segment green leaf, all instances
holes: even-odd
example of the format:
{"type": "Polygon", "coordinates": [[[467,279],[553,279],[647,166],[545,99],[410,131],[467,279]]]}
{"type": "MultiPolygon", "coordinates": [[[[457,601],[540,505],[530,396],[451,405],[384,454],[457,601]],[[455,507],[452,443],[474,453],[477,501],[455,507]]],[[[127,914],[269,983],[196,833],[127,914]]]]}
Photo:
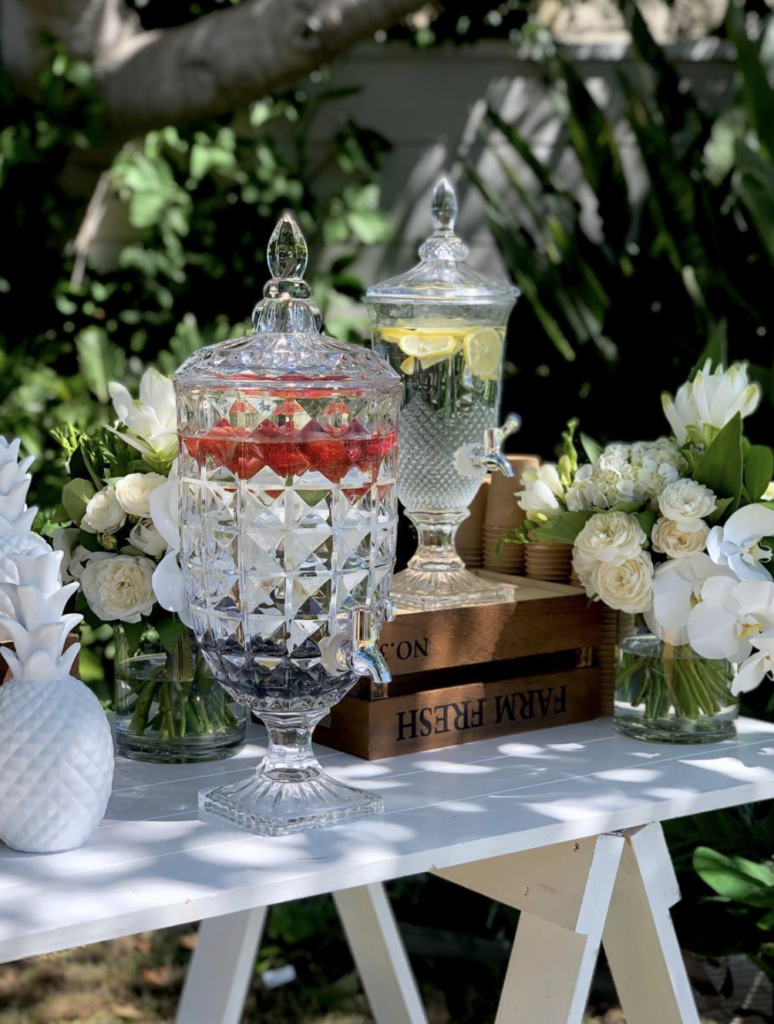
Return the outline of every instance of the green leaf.
{"type": "Polygon", "coordinates": [[[127,647],[127,654],[131,658],[136,652],[146,628],[147,622],[142,621],[135,623],[122,622],[121,626],[126,637],[127,647]]]}
{"type": "Polygon", "coordinates": [[[650,538],[654,526],[657,518],[656,512],[651,509],[645,509],[647,510],[633,513],[647,537],[650,538]]]}
{"type": "Polygon", "coordinates": [[[546,522],[531,530],[537,540],[555,543],[573,544],[576,538],[587,522],[595,513],[589,510],[584,511],[564,512],[552,517],[546,522]]]}
{"type": "Polygon", "coordinates": [[[111,342],[103,329],[93,326],[84,328],[79,334],[76,341],[79,368],[90,390],[101,403],[106,404],[109,400],[108,382],[122,379],[126,368],[126,357],[123,351],[111,342]]]}
{"type": "Polygon", "coordinates": [[[580,435],[581,444],[590,462],[595,466],[603,451],[603,447],[588,435],[582,432],[580,435]]]}
{"type": "Polygon", "coordinates": [[[62,504],[68,516],[75,524],[79,525],[85,513],[88,502],[96,492],[94,487],[90,481],[82,478],[75,478],[64,485],[62,492],[62,504]]]}
{"type": "Polygon", "coordinates": [[[742,417],[737,413],[719,433],[699,460],[693,475],[694,480],[710,488],[718,498],[732,498],[731,504],[728,508],[729,514],[736,510],[740,502],[743,478],[742,433],[742,417]]]}
{"type": "Polygon", "coordinates": [[[722,498],[717,500],[715,511],[709,516],[707,517],[707,521],[710,526],[713,526],[721,522],[724,518],[730,507],[734,503],[734,498],[722,498]]]}
{"type": "Polygon", "coordinates": [[[764,493],[770,484],[774,475],[774,453],[771,448],[761,445],[751,445],[744,464],[744,485],[752,502],[756,502],[764,493]]]}
{"type": "Polygon", "coordinates": [[[707,847],[696,848],[693,859],[694,868],[705,883],[722,897],[749,905],[760,907],[774,907],[774,871],[769,864],[753,862],[738,856],[728,856],[707,847]]]}
{"type": "Polygon", "coordinates": [[[153,622],[154,627],[158,633],[160,642],[166,651],[171,654],[174,649],[185,633],[186,627],[178,617],[174,615],[170,615],[153,622]]]}

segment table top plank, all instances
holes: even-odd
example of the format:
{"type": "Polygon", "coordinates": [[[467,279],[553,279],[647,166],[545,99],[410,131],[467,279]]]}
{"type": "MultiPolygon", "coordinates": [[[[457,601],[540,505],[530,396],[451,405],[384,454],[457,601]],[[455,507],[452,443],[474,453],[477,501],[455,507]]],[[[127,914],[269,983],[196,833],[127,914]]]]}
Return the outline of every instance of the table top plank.
{"type": "Polygon", "coordinates": [[[0,962],[25,956],[407,875],[691,814],[774,797],[774,725],[741,720],[737,739],[709,746],[646,744],[615,734],[609,718],[528,734],[366,763],[341,753],[320,750],[325,768],[339,778],[384,795],[386,812],[382,818],[279,838],[258,838],[227,826],[198,820],[195,801],[199,788],[238,779],[253,769],[263,755],[262,730],[253,728],[248,745],[236,759],[194,766],[154,766],[119,760],[107,817],[84,849],[50,856],[22,855],[0,846],[0,962]]]}

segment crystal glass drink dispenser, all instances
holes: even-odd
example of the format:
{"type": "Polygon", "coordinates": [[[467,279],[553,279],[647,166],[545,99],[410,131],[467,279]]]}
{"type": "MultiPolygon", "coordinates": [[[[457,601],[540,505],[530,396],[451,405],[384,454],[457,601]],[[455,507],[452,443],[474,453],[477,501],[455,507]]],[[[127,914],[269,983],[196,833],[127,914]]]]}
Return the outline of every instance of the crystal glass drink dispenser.
{"type": "Polygon", "coordinates": [[[384,682],[390,676],[378,647],[379,627],[388,616],[397,527],[397,429],[402,390],[401,376],[374,352],[320,335],[320,319],[303,276],[307,259],[305,240],[292,218],[281,219],[268,246],[268,265],[273,276],[253,314],[254,334],[202,349],[187,360],[175,375],[180,443],[181,564],[194,631],[208,664],[225,690],[260,717],[268,729],[268,753],[255,774],[247,779],[200,793],[200,810],[261,834],[282,834],[380,813],[381,798],[337,782],[323,772],[311,749],[312,728],[363,674],[384,682]]]}
{"type": "Polygon", "coordinates": [[[455,192],[445,178],[435,188],[431,210],[435,231],[419,249],[420,263],[406,273],[368,289],[366,301],[372,325],[373,347],[404,377],[405,401],[400,416],[399,497],[419,534],[418,548],[407,569],[394,577],[392,594],[400,607],[427,609],[507,600],[511,590],[483,580],[466,570],[455,549],[454,536],[487,472],[497,470],[512,475],[508,461],[500,452],[501,442],[519,427],[518,417],[511,417],[499,428],[502,365],[506,324],[519,292],[514,286],[485,279],[467,267],[468,249],[453,231],[458,207],[455,192]]]}

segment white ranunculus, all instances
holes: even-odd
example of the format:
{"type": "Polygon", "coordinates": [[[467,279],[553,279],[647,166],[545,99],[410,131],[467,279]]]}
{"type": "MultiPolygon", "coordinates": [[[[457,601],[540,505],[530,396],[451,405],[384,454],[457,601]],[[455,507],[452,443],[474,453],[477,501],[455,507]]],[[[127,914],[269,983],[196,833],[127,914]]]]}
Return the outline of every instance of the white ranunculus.
{"type": "Polygon", "coordinates": [[[129,541],[133,548],[152,558],[159,558],[167,550],[167,544],[164,538],[159,532],[150,519],[140,519],[129,533],[129,541]]]}
{"type": "Polygon", "coordinates": [[[80,524],[81,529],[92,534],[113,534],[119,531],[124,525],[126,521],[126,515],[117,498],[115,490],[110,487],[105,487],[90,498],[87,504],[85,512],[80,524]]]}
{"type": "Polygon", "coordinates": [[[701,599],[702,588],[706,580],[714,576],[724,576],[735,580],[734,574],[728,569],[716,566],[705,552],[697,552],[689,557],[671,560],[659,565],[655,572],[653,586],[653,610],[647,617],[648,625],[653,633],[663,639],[669,638],[669,642],[676,646],[688,643],[687,624],[690,613],[701,599]]]}
{"type": "Polygon", "coordinates": [[[622,512],[604,512],[591,516],[575,539],[575,550],[581,559],[619,564],[640,554],[647,538],[637,518],[622,512]]]}
{"type": "Polygon", "coordinates": [[[173,382],[153,368],[148,368],[141,378],[139,400],[133,400],[125,385],[115,382],[109,382],[109,391],[118,419],[128,427],[129,434],[121,433],[122,437],[131,445],[141,451],[147,462],[170,462],[174,459],[177,449],[176,410],[173,382]]]}
{"type": "Polygon", "coordinates": [[[771,576],[765,564],[772,558],[772,551],[760,545],[763,538],[774,536],[774,511],[760,504],[751,504],[732,514],[723,527],[717,526],[710,531],[707,541],[707,549],[710,556],[717,565],[729,565],[739,579],[758,579],[770,582],[771,576]]]}
{"type": "Polygon", "coordinates": [[[152,578],[155,564],[147,558],[127,555],[116,555],[98,560],[90,559],[81,577],[81,586],[90,608],[104,622],[118,621],[135,623],[151,613],[154,605],[152,578]]]}
{"type": "Polygon", "coordinates": [[[688,559],[698,552],[704,551],[709,532],[709,528],[705,523],[701,522],[698,529],[685,530],[681,524],[669,519],[659,518],[653,528],[651,535],[652,546],[655,552],[667,555],[671,559],[688,559]]]}
{"type": "Polygon", "coordinates": [[[703,520],[717,508],[716,497],[710,488],[690,479],[681,479],[666,486],[659,497],[659,509],[663,517],[681,525],[683,532],[702,531],[706,528],[703,520]]]}
{"type": "Polygon", "coordinates": [[[132,473],[118,480],[115,485],[116,496],[122,507],[128,514],[146,518],[150,516],[150,494],[159,486],[166,482],[166,477],[160,474],[151,472],[152,473],[132,473]]]}
{"type": "Polygon", "coordinates": [[[722,576],[713,576],[706,580],[701,590],[701,601],[690,612],[687,625],[690,644],[702,658],[725,659],[737,663],[744,661],[752,652],[752,641],[774,629],[774,580],[765,581],[756,579],[740,581],[722,576]]]}
{"type": "Polygon", "coordinates": [[[707,360],[702,370],[698,371],[693,380],[682,385],[679,389],[675,398],[666,393],[662,395],[663,408],[678,443],[682,446],[688,442],[706,446],[711,443],[718,432],[739,412],[743,418],[754,412],[760,402],[761,392],[760,386],[749,381],[746,363],[735,363],[725,371],[719,365],[713,373],[711,360],[707,360]]]}
{"type": "Polygon", "coordinates": [[[641,552],[637,556],[618,563],[604,562],[599,564],[596,576],[596,594],[605,604],[614,609],[633,614],[645,612],[651,607],[653,583],[653,565],[649,553],[641,552]]]}
{"type": "Polygon", "coordinates": [[[519,506],[530,515],[540,513],[549,517],[560,513],[564,508],[565,488],[560,478],[558,468],[555,464],[547,463],[537,468],[531,468],[524,471],[521,478],[522,490],[516,493],[519,506]]]}

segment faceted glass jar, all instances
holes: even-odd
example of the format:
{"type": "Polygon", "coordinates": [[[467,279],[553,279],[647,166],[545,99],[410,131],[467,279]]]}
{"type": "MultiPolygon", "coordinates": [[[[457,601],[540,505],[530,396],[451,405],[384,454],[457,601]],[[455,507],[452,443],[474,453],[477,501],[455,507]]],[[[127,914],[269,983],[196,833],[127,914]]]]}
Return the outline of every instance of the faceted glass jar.
{"type": "Polygon", "coordinates": [[[396,576],[392,593],[400,607],[429,609],[464,604],[496,602],[509,599],[510,591],[467,572],[455,549],[454,536],[487,472],[497,469],[510,473],[508,462],[499,452],[498,441],[511,430],[498,430],[506,323],[519,291],[508,284],[488,281],[465,266],[468,249],[453,231],[457,205],[453,187],[444,178],[435,189],[432,210],[435,232],[420,248],[420,263],[409,272],[368,289],[366,301],[371,321],[373,346],[404,378],[405,400],[400,419],[401,440],[398,496],[419,534],[419,546],[406,571],[396,576]]]}
{"type": "Polygon", "coordinates": [[[388,600],[395,552],[397,517],[397,429],[402,387],[399,375],[371,351],[323,337],[302,276],[306,261],[305,243],[295,223],[288,216],[279,223],[269,247],[269,265],[274,276],[254,314],[255,334],[198,351],[176,373],[180,451],[181,560],[187,601],[197,641],[213,673],[229,694],[260,716],[269,733],[269,751],[255,777],[200,794],[200,809],[262,834],[281,834],[380,812],[381,799],[339,783],[323,773],[311,750],[311,730],[363,673],[386,682],[390,678],[378,648],[378,628],[391,611],[388,600]]]}

